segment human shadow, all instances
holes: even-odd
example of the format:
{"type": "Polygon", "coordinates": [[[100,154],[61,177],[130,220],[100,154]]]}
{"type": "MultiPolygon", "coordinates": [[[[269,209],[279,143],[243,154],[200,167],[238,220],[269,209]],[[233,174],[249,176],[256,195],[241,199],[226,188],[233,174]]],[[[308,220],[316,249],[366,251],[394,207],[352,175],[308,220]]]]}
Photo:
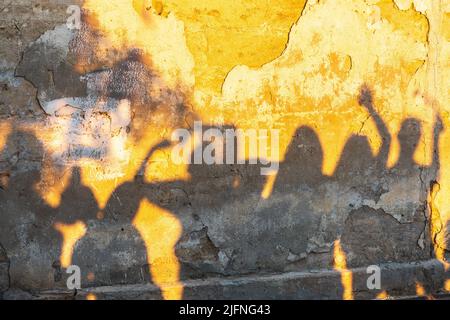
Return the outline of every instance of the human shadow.
{"type": "MultiPolygon", "coordinates": [[[[196,278],[210,276],[220,276],[237,274],[245,268],[245,270],[259,268],[256,262],[247,263],[250,259],[244,256],[256,254],[254,246],[262,245],[261,239],[265,237],[258,229],[258,211],[261,204],[261,196],[268,178],[262,174],[262,168],[266,166],[256,158],[243,160],[246,156],[239,154],[237,137],[231,138],[225,134],[222,164],[215,163],[211,165],[204,162],[195,165],[194,159],[195,149],[190,156],[191,162],[188,168],[189,179],[175,186],[187,194],[189,201],[189,214],[184,213],[179,215],[186,230],[197,230],[184,235],[179,244],[176,251],[182,263],[181,277],[186,278],[196,278]],[[186,244],[200,242],[199,247],[186,244]],[[230,143],[234,148],[227,148],[230,143]],[[227,163],[226,158],[233,160],[227,163]]],[[[231,126],[218,128],[206,126],[202,130],[216,129],[223,132],[237,129],[231,126]]],[[[204,141],[199,149],[204,150],[211,141],[204,141]]],[[[185,208],[177,207],[178,212],[186,212],[185,208]]]]}
{"type": "MultiPolygon", "coordinates": [[[[139,252],[133,252],[133,256],[142,255],[149,262],[141,264],[149,269],[149,277],[143,280],[153,282],[158,276],[158,260],[152,265],[149,261],[154,261],[152,255],[158,255],[150,249],[155,245],[161,247],[168,246],[167,251],[174,250],[175,254],[172,258],[179,267],[178,275],[171,275],[178,280],[201,277],[222,272],[219,261],[219,253],[208,233],[209,220],[220,219],[220,211],[223,205],[232,201],[249,201],[250,195],[257,202],[264,185],[265,178],[260,175],[260,166],[249,166],[236,164],[237,154],[236,148],[233,152],[235,158],[232,164],[194,164],[194,155],[197,150],[192,150],[188,167],[188,179],[180,179],[157,182],[148,182],[145,178],[146,167],[154,152],[171,146],[168,141],[163,141],[151,149],[143,160],[133,180],[122,184],[114,190],[105,208],[105,219],[114,220],[117,225],[132,227],[135,241],[134,250],[138,248],[139,252]],[[167,219],[167,213],[175,217],[181,228],[179,236],[173,235],[176,239],[171,239],[169,245],[161,238],[152,240],[160,243],[144,243],[146,228],[151,232],[155,232],[149,224],[140,228],[138,219],[142,218],[142,213],[138,213],[144,201],[148,202],[151,206],[146,215],[151,216],[156,212],[167,219]],[[197,243],[197,245],[184,245],[178,246],[179,243],[197,243]],[[188,233],[182,233],[184,229],[192,231],[188,233]]],[[[174,261],[160,262],[167,263],[169,268],[174,261]]],[[[203,142],[202,149],[209,143],[203,142]]],[[[208,130],[212,128],[207,126],[202,130],[208,130]]],[[[226,152],[222,156],[226,159],[226,152]]],[[[154,223],[159,223],[156,218],[154,223]]],[[[174,232],[168,229],[167,232],[174,232]]]]}
{"type": "Polygon", "coordinates": [[[430,189],[430,183],[437,180],[440,168],[439,141],[442,130],[442,120],[436,112],[433,128],[433,138],[432,161],[429,165],[422,165],[416,162],[414,156],[423,133],[421,122],[415,118],[407,118],[402,121],[401,128],[397,136],[400,147],[398,160],[392,167],[388,167],[387,162],[391,141],[386,126],[381,119],[374,111],[372,93],[369,89],[363,87],[359,100],[369,111],[377,126],[382,142],[378,155],[371,157],[368,144],[364,142],[358,145],[351,137],[345,148],[334,177],[339,184],[350,197],[342,199],[345,204],[352,204],[352,210],[345,215],[345,221],[341,223],[342,246],[349,252],[347,264],[351,267],[391,261],[399,262],[418,261],[429,259],[433,241],[430,237],[429,224],[427,216],[428,205],[427,200],[430,189]],[[369,246],[371,254],[366,254],[369,246]]]}
{"type": "MultiPolygon", "coordinates": [[[[91,189],[83,184],[80,167],[75,166],[71,168],[69,183],[61,195],[60,204],[54,211],[54,215],[52,218],[53,231],[57,233],[59,240],[59,261],[60,265],[56,264],[64,269],[72,265],[77,265],[82,271],[82,275],[85,276],[91,268],[91,264],[100,263],[98,258],[90,257],[90,251],[93,249],[83,248],[82,243],[89,242],[89,239],[98,222],[98,218],[99,208],[95,197],[91,189]]],[[[83,278],[83,285],[85,283],[83,278]]]]}
{"type": "MultiPolygon", "coordinates": [[[[288,147],[276,177],[271,195],[264,203],[259,214],[264,219],[265,223],[272,226],[260,239],[256,245],[265,246],[263,255],[256,258],[257,263],[263,267],[281,271],[284,265],[301,263],[307,256],[311,249],[309,242],[317,233],[320,225],[321,216],[315,208],[324,201],[323,194],[327,192],[325,188],[330,179],[322,173],[323,159],[323,150],[318,136],[314,130],[307,126],[301,126],[295,132],[288,147]],[[277,221],[276,225],[269,222],[275,219],[277,221]]],[[[255,252],[261,252],[258,248],[254,248],[255,252]]]]}
{"type": "Polygon", "coordinates": [[[337,239],[342,232],[348,215],[353,206],[359,206],[362,198],[368,198],[380,188],[377,183],[383,175],[388,156],[391,143],[391,138],[387,127],[375,109],[371,90],[366,86],[362,86],[358,98],[359,105],[365,108],[374,121],[382,140],[378,155],[373,155],[367,136],[355,135],[349,138],[342,152],[333,176],[327,176],[323,174],[323,149],[317,134],[312,128],[305,126],[298,128],[291,141],[277,175],[272,194],[269,200],[269,211],[279,213],[277,218],[292,222],[282,231],[286,236],[284,253],[288,254],[293,262],[299,262],[310,253],[320,253],[329,252],[333,242],[337,239]],[[371,188],[377,189],[372,192],[371,188]]]}
{"type": "Polygon", "coordinates": [[[83,184],[81,174],[81,168],[75,165],[71,170],[70,183],[61,195],[61,203],[57,210],[57,213],[54,218],[58,222],[70,225],[75,223],[78,221],[83,221],[86,225],[93,221],[97,220],[97,214],[99,210],[97,203],[92,190],[83,184]]]}
{"type": "MultiPolygon", "coordinates": [[[[323,154],[322,147],[315,131],[305,126],[299,128],[294,135],[279,169],[271,197],[267,200],[269,213],[277,212],[277,225],[283,225],[284,218],[291,223],[292,229],[286,228],[282,229],[283,238],[275,241],[284,241],[280,246],[286,260],[294,266],[319,267],[333,267],[333,258],[331,248],[335,240],[340,239],[347,256],[346,266],[350,268],[392,261],[399,262],[417,261],[429,259],[433,241],[430,237],[427,218],[427,196],[430,191],[428,181],[437,181],[440,167],[439,142],[443,122],[436,113],[433,129],[433,142],[432,161],[430,165],[421,165],[413,159],[422,135],[422,125],[418,119],[410,118],[403,120],[398,136],[400,147],[399,157],[394,166],[388,167],[388,159],[392,143],[392,138],[386,124],[376,110],[373,91],[367,86],[363,84],[358,95],[358,104],[367,110],[369,116],[375,123],[381,143],[377,153],[373,153],[367,137],[359,134],[351,136],[346,143],[333,175],[329,176],[322,175],[323,154]],[[310,255],[310,253],[324,253],[328,258],[317,255],[310,255]]],[[[277,250],[266,248],[273,255],[266,260],[274,260],[277,250]]],[[[273,233],[267,237],[274,239],[273,233]]]]}
{"type": "Polygon", "coordinates": [[[296,130],[288,147],[283,161],[280,166],[274,186],[273,191],[275,193],[279,192],[283,193],[287,191],[291,188],[305,184],[312,187],[321,184],[327,179],[322,173],[323,157],[323,153],[320,141],[315,131],[311,128],[307,126],[302,126],[296,130]]]}
{"type": "MultiPolygon", "coordinates": [[[[92,108],[92,101],[102,106],[101,113],[118,111],[117,103],[125,100],[130,103],[129,114],[118,114],[121,119],[131,118],[129,124],[117,131],[132,145],[144,144],[150,133],[158,134],[154,127],[175,128],[186,126],[186,118],[197,118],[189,108],[186,93],[176,84],[168,85],[154,66],[147,52],[134,48],[124,48],[120,53],[106,57],[99,55],[92,43],[103,37],[98,34],[96,16],[83,12],[83,18],[88,20],[70,43],[79,68],[85,71],[84,80],[88,83],[86,95],[87,108],[92,108]],[[164,119],[164,124],[160,124],[160,119],[164,119]]],[[[102,213],[104,217],[90,222],[94,225],[77,244],[80,253],[73,261],[91,261],[88,266],[93,280],[89,285],[105,285],[153,282],[149,273],[148,249],[142,237],[141,230],[136,229],[136,220],[138,212],[145,201],[162,196],[161,187],[155,183],[147,183],[142,176],[148,160],[156,150],[163,148],[161,144],[150,150],[134,177],[129,181],[118,185],[110,197],[102,213]]],[[[154,297],[160,297],[159,293],[154,297]]]]}
{"type": "MultiPolygon", "coordinates": [[[[268,199],[260,197],[268,179],[260,174],[261,165],[237,164],[236,157],[233,164],[194,164],[192,152],[187,171],[189,178],[157,182],[146,181],[145,174],[149,162],[155,152],[172,146],[165,140],[149,150],[132,180],[119,185],[108,200],[102,216],[93,193],[82,181],[80,167],[73,167],[69,184],[62,193],[60,206],[51,207],[34,188],[44,173],[39,164],[44,156],[43,146],[33,134],[14,127],[2,152],[8,164],[1,176],[2,182],[0,189],[0,212],[2,223],[0,242],[14,258],[16,274],[25,274],[35,267],[33,277],[15,280],[25,283],[41,277],[38,273],[44,273],[56,281],[61,281],[63,265],[54,262],[61,260],[79,265],[85,274],[92,273],[92,285],[102,285],[153,282],[152,249],[164,245],[175,261],[161,261],[162,265],[179,264],[179,269],[172,279],[180,280],[217,274],[228,275],[257,271],[284,271],[287,264],[302,264],[310,253],[330,253],[330,246],[338,237],[348,253],[348,268],[390,261],[400,262],[430,258],[432,242],[427,231],[426,205],[427,181],[437,181],[440,167],[439,140],[443,124],[438,114],[435,119],[433,160],[430,165],[421,165],[413,159],[422,135],[422,124],[415,118],[404,119],[399,132],[400,156],[395,165],[389,168],[387,162],[392,139],[384,122],[376,110],[372,90],[363,86],[357,100],[374,121],[382,141],[378,154],[372,153],[367,137],[355,135],[347,141],[333,177],[322,174],[324,155],[318,136],[312,128],[305,126],[298,128],[289,145],[268,199]],[[147,212],[154,220],[146,221],[143,228],[150,227],[148,231],[153,233],[159,224],[158,215],[168,218],[149,247],[145,237],[146,230],[138,227],[136,222],[143,203],[147,203],[147,212]],[[64,229],[70,237],[70,229],[63,227],[78,226],[78,233],[72,234],[73,245],[65,247],[64,229]],[[31,173],[8,174],[18,165],[28,168],[31,173]],[[174,242],[164,244],[166,232],[174,242]],[[175,233],[170,224],[180,224],[175,233]],[[17,226],[22,230],[19,237],[17,226]]],[[[150,298],[160,298],[163,293],[157,290],[150,298]]]]}
{"type": "Polygon", "coordinates": [[[0,188],[0,218],[1,224],[0,241],[7,251],[10,258],[10,278],[12,287],[27,289],[32,285],[48,288],[52,287],[61,280],[61,270],[58,266],[60,243],[58,237],[53,228],[53,219],[56,213],[55,209],[49,205],[43,198],[37,187],[42,180],[43,172],[44,147],[40,141],[33,133],[19,128],[14,123],[1,154],[2,162],[2,184],[0,188]]]}
{"type": "MultiPolygon", "coordinates": [[[[103,211],[104,217],[98,222],[95,233],[82,239],[80,246],[84,253],[91,251],[91,260],[97,262],[89,268],[96,276],[94,285],[152,283],[151,268],[148,257],[148,249],[142,235],[136,227],[135,220],[143,201],[147,200],[151,194],[159,192],[157,184],[147,183],[142,174],[145,170],[148,161],[155,152],[168,145],[164,141],[155,147],[151,148],[132,179],[117,186],[112,193],[103,211]],[[101,246],[97,245],[99,241],[104,243],[101,246]]],[[[155,293],[149,293],[149,299],[161,299],[161,293],[158,288],[155,293]]]]}
{"type": "MultiPolygon", "coordinates": [[[[373,155],[367,136],[358,134],[350,137],[345,145],[335,170],[334,178],[342,184],[351,180],[352,185],[362,184],[368,186],[367,177],[377,180],[380,179],[386,166],[391,145],[392,139],[388,129],[381,117],[376,111],[373,100],[374,100],[373,93],[365,84],[360,89],[358,100],[359,105],[365,108],[375,124],[379,135],[381,138],[381,144],[377,155],[373,155]]],[[[367,118],[363,124],[364,125],[369,118],[367,118]]]]}

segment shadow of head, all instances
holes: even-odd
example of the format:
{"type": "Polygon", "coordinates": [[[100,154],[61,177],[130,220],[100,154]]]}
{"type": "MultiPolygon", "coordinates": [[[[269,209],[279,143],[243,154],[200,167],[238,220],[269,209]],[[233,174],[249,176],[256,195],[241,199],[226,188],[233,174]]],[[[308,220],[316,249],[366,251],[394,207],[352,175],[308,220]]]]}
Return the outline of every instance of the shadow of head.
{"type": "Polygon", "coordinates": [[[290,185],[296,185],[299,183],[315,184],[320,182],[323,178],[322,169],[323,159],[324,157],[322,147],[317,133],[311,128],[307,126],[302,126],[297,129],[289,145],[285,155],[284,160],[280,165],[279,171],[276,184],[274,190],[281,190],[286,188],[290,185]]]}
{"type": "Polygon", "coordinates": [[[351,179],[356,175],[360,176],[368,174],[368,170],[374,170],[377,163],[377,160],[373,153],[367,136],[353,135],[347,141],[343,150],[338,164],[336,168],[335,176],[339,178],[349,178],[351,179]]]}
{"type": "Polygon", "coordinates": [[[303,126],[297,129],[289,146],[288,147],[285,158],[285,162],[296,162],[301,161],[302,164],[309,164],[312,166],[321,168],[323,159],[323,153],[320,141],[316,132],[311,128],[307,126],[303,126]]]}
{"type": "Polygon", "coordinates": [[[422,135],[422,128],[421,124],[419,120],[415,118],[406,118],[403,122],[400,130],[398,134],[398,138],[400,145],[400,161],[410,161],[412,160],[422,135]]]}

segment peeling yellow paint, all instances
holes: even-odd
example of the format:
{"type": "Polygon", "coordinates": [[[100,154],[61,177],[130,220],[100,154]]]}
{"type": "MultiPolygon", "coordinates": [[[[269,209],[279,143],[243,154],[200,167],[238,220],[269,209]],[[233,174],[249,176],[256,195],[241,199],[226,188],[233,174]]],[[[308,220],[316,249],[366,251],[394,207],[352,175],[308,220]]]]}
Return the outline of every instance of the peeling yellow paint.
{"type": "MultiPolygon", "coordinates": [[[[428,23],[426,16],[422,14],[419,10],[415,10],[411,0],[402,1],[405,3],[401,4],[399,0],[394,1],[390,0],[381,0],[376,4],[381,10],[381,18],[387,20],[393,27],[395,31],[400,31],[417,41],[424,42],[427,40],[428,23]]],[[[422,6],[417,6],[422,9],[422,6]]]]}
{"type": "Polygon", "coordinates": [[[307,0],[282,0],[274,2],[265,0],[245,1],[233,1],[211,0],[206,1],[186,0],[179,1],[169,0],[163,0],[164,12],[173,12],[175,16],[184,22],[187,44],[190,51],[194,55],[195,65],[196,88],[202,92],[220,93],[224,79],[230,70],[237,65],[245,65],[253,68],[257,68],[281,55],[286,46],[291,26],[297,21],[307,0]]]}

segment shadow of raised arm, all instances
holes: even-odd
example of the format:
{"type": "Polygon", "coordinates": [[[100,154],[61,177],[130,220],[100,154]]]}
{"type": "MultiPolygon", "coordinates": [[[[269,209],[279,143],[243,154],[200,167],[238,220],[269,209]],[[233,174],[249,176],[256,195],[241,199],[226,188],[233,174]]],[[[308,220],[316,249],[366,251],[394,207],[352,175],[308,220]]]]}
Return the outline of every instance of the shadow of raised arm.
{"type": "Polygon", "coordinates": [[[152,147],[149,151],[146,156],[141,163],[141,164],[135,175],[134,179],[135,181],[141,179],[142,179],[142,176],[140,174],[142,171],[143,173],[147,164],[147,163],[152,156],[157,150],[169,147],[171,145],[170,141],[166,140],[163,140],[163,141],[156,145],[152,147]]]}
{"type": "Polygon", "coordinates": [[[374,121],[377,127],[377,129],[382,139],[382,143],[378,157],[380,164],[386,165],[388,158],[392,139],[388,129],[385,123],[382,119],[377,111],[375,110],[373,102],[373,93],[367,85],[363,85],[360,90],[360,93],[358,97],[358,101],[360,105],[365,107],[374,121]]]}

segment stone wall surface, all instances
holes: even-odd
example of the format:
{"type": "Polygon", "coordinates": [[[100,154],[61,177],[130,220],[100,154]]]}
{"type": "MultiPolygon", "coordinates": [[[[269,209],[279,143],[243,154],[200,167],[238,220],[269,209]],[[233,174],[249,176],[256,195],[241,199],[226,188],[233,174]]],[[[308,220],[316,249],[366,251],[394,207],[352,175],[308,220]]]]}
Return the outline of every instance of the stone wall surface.
{"type": "Polygon", "coordinates": [[[450,192],[450,0],[282,0],[278,1],[66,0],[0,0],[0,294],[4,299],[89,298],[191,299],[276,298],[299,299],[365,299],[449,292],[450,192]],[[258,134],[258,148],[239,149],[239,144],[230,148],[227,134],[233,130],[258,134]],[[176,143],[172,135],[182,129],[191,136],[183,164],[173,160],[176,143]],[[371,291],[366,286],[368,265],[381,267],[382,287],[371,291]],[[216,160],[222,148],[226,164],[195,161],[198,149],[206,152],[214,144],[216,160]],[[67,291],[67,281],[73,264],[81,269],[81,291],[67,291]],[[266,167],[277,169],[264,174],[266,167]],[[215,139],[204,138],[209,132],[215,139]]]}

